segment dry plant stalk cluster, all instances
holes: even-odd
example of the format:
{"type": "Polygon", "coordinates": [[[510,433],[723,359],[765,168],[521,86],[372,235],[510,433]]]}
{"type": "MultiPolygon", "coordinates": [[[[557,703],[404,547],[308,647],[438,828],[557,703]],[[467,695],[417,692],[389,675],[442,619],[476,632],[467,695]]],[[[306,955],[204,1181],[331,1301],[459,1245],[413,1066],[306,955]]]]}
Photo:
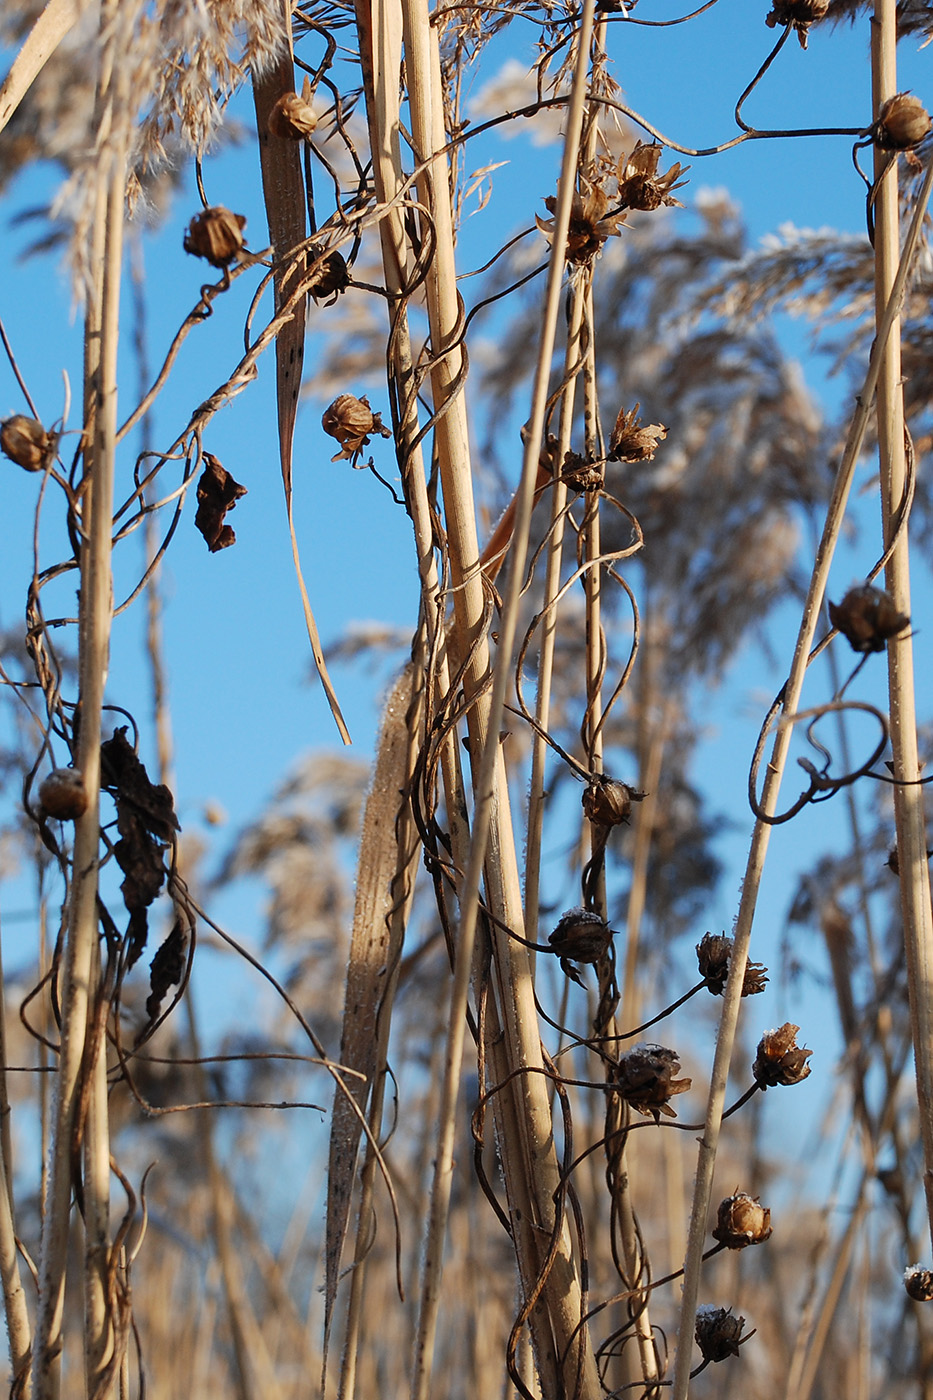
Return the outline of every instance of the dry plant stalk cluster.
{"type": "MultiPolygon", "coordinates": [[[[284,4],[50,3],[36,19],[0,92],[0,124],[41,95],[44,69],[60,50],[93,55],[84,147],[76,142],[66,205],[86,324],[79,435],[42,417],[22,379],[23,406],[0,429],[5,458],[41,479],[39,511],[60,503],[72,553],[35,571],[28,589],[26,647],[33,678],[2,673],[40,731],[23,795],[45,861],[65,888],[62,918],[22,1015],[56,1087],[42,1114],[48,1142],[34,1265],[21,1241],[6,1115],[0,1157],[0,1259],[15,1397],[136,1395],[161,1393],[156,1348],[190,1356],[191,1395],[370,1395],[394,1385],[417,1400],[465,1393],[445,1362],[445,1277],[472,1298],[471,1387],[543,1400],[684,1396],[708,1366],[743,1367],[755,1344],[733,1297],[702,1303],[703,1263],[717,1253],[773,1250],[784,1226],[749,1188],[713,1198],[723,1119],[812,1072],[795,1023],[761,1032],[744,1091],[725,1108],[740,1010],[769,980],[748,951],[771,828],[878,771],[889,742],[911,1016],[877,1123],[866,1108],[867,1060],[851,1051],[866,1174],[821,1307],[815,1298],[766,1394],[811,1395],[880,1145],[904,1152],[893,1118],[897,1084],[912,1043],[930,1217],[933,1209],[933,935],[912,679],[908,531],[916,465],[902,407],[899,314],[921,234],[930,184],[924,104],[896,89],[894,3],[879,0],[872,23],[875,114],[862,128],[827,132],[874,152],[867,202],[874,246],[876,326],[869,367],[829,499],[789,676],[765,721],[751,768],[752,847],[733,938],[708,932],[697,946],[699,982],[640,1026],[641,928],[665,762],[677,742],[677,706],[656,704],[666,636],[655,586],[640,612],[636,571],[654,522],[637,507],[637,477],[674,445],[661,408],[604,401],[599,295],[611,239],[651,241],[689,171],[667,151],[697,160],[741,142],[815,134],[754,129],[741,111],[788,41],[854,8],[824,0],[782,0],[760,19],[781,33],[734,110],[738,132],[713,149],[691,150],[627,107],[610,71],[616,35],[638,18],[627,3],[429,7],[422,1],[284,4]],[[377,473],[373,442],[390,438],[421,581],[417,631],[386,708],[365,804],[338,1050],[258,961],[306,1038],[305,1054],[332,1083],[321,1345],[310,1342],[281,1257],[270,1256],[219,1157],[207,1108],[222,1102],[209,1085],[192,1010],[174,1058],[192,1102],[157,1102],[149,1044],[179,1019],[201,925],[233,944],[205,911],[180,853],[167,741],[151,778],[135,723],[104,725],[112,618],[157,588],[158,568],[187,509],[212,553],[236,545],[229,514],[247,492],[208,448],[214,416],[253,382],[263,351],[275,348],[280,463],[295,569],[314,660],[341,735],[350,741],[318,633],[292,516],[292,454],[308,317],[338,311],[347,290],[378,297],[388,314],[386,422],[349,381],[322,415],[341,462],[377,473]],[[529,234],[544,234],[520,480],[493,537],[482,543],[467,414],[471,323],[458,284],[457,228],[471,128],[460,107],[467,70],[516,16],[538,27],[535,100],[484,125],[558,110],[564,127],[561,175],[529,234]],[[156,1313],[141,1315],[133,1280],[161,1275],[147,1223],[146,1181],[115,1161],[113,1115],[128,1096],[149,1117],[192,1108],[226,1332],[159,1337],[156,1313]],[[119,421],[116,380],[127,202],[155,189],[160,166],[185,139],[195,149],[202,209],[190,219],[183,248],[213,270],[134,410],[119,421]],[[423,862],[446,976],[424,1100],[422,1147],[387,1142],[392,1036],[425,949],[411,947],[423,862]],[[253,287],[240,358],[167,446],[138,453],[129,486],[122,455],[172,375],[184,344],[245,277],[253,287]],[[227,98],[243,82],[252,85],[270,246],[252,251],[242,213],[208,199],[207,143],[227,98]],[[833,630],[814,645],[830,564],[873,405],[882,481],[883,555],[868,582],[829,607],[833,630]],[[778,795],[793,731],[857,711],[874,716],[879,744],[862,765],[804,762],[808,786],[782,810],[778,795]],[[684,1186],[676,1132],[701,1133],[690,1221],[679,1259],[659,1278],[640,1222],[658,1166],[684,1186]],[[839,631],[861,658],[887,653],[891,716],[844,693],[801,709],[806,667],[839,631]],[[554,920],[543,910],[542,865],[563,779],[580,784],[580,901],[554,920]],[[694,1046],[674,1046],[677,1008],[703,992],[721,1000],[713,1065],[682,1073],[694,1046]],[[126,597],[112,596],[112,555],[142,525],[152,540],[144,573],[126,597]],[[613,931],[610,897],[620,829],[631,827],[633,854],[625,937],[613,931]],[[484,1286],[464,1276],[480,1196],[499,1237],[484,1286]],[[45,588],[68,574],[79,580],[78,617],[47,617],[45,588]],[[609,773],[605,765],[626,726],[641,725],[638,771],[609,773]],[[709,1080],[704,1122],[682,1123],[675,1101],[709,1080]],[[149,949],[149,988],[142,1011],[128,977],[149,949]],[[173,911],[155,950],[148,921],[156,900],[173,911]],[[64,626],[77,636],[77,685],[57,637],[64,626]],[[901,238],[898,162],[913,180],[901,238]],[[258,1280],[249,1285],[235,1240],[248,1240],[258,1280]],[[583,635],[569,687],[561,647],[583,635]],[[417,1190],[401,1180],[407,1151],[421,1164],[417,1190]],[[471,1117],[464,1099],[468,1054],[478,1087],[471,1117]],[[554,1017],[544,1008],[556,974],[563,989],[554,1017]],[[228,1389],[209,1359],[226,1345],[228,1389]],[[275,1361],[284,1348],[297,1358],[299,1381],[275,1361]],[[379,267],[377,285],[356,274],[368,255],[379,267]],[[529,778],[527,811],[515,798],[517,774],[529,778]],[[474,1175],[463,1172],[468,1118],[474,1175]],[[397,1377],[378,1378],[394,1346],[397,1377]],[[108,893],[117,868],[122,909],[108,893]]],[[[911,1300],[932,1296],[921,1264],[906,1279],[911,1300]]],[[[910,1240],[908,1187],[890,1180],[910,1240]]],[[[905,27],[929,27],[929,10],[916,0],[905,27]]],[[[158,658],[157,610],[150,613],[150,645],[158,658]]],[[[745,1149],[738,1118],[732,1167],[745,1149]]]]}

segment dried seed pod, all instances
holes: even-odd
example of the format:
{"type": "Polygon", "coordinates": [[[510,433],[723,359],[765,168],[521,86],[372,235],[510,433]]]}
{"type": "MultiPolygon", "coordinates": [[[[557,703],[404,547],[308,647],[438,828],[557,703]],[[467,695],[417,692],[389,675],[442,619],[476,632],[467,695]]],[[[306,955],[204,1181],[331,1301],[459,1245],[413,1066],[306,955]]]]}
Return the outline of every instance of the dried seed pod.
{"type": "Polygon", "coordinates": [[[918,145],[929,133],[933,124],[930,116],[919,99],[908,92],[897,93],[882,104],[875,127],[875,144],[884,150],[897,151],[908,150],[918,145]]]}
{"type": "Polygon", "coordinates": [[[630,411],[620,410],[611,435],[608,454],[609,460],[631,463],[654,460],[659,441],[667,437],[667,428],[660,424],[641,426],[638,419],[640,404],[636,404],[630,411]]]}
{"type": "Polygon", "coordinates": [[[705,1362],[720,1362],[731,1356],[737,1356],[745,1322],[741,1315],[733,1315],[731,1309],[718,1308],[713,1305],[701,1305],[696,1311],[695,1338],[705,1362]]]}
{"type": "Polygon", "coordinates": [[[597,914],[580,907],[564,912],[548,940],[552,949],[560,958],[563,967],[566,960],[595,965],[608,950],[613,935],[609,925],[597,914]]]}
{"type": "Polygon", "coordinates": [[[582,795],[583,814],[596,826],[611,827],[628,822],[633,801],[642,801],[645,795],[622,782],[603,775],[599,775],[592,779],[582,795]]]}
{"type": "Polygon", "coordinates": [[[72,768],[56,768],[43,780],[39,788],[39,799],[42,810],[47,817],[64,821],[77,819],[87,810],[89,799],[85,786],[83,774],[80,770],[72,768]]]}
{"type": "Polygon", "coordinates": [[[326,298],[332,298],[327,304],[331,306],[350,283],[350,274],[346,262],[340,253],[335,251],[325,254],[319,249],[311,248],[308,254],[308,261],[313,266],[307,282],[307,290],[318,305],[326,298]]]}
{"type": "Polygon", "coordinates": [[[693,1082],[690,1078],[678,1079],[674,1077],[681,1068],[677,1052],[655,1044],[644,1044],[633,1048],[619,1056],[611,1074],[611,1085],[631,1107],[646,1116],[653,1116],[657,1123],[662,1113],[669,1117],[677,1117],[669,1103],[669,1099],[688,1090],[693,1082]]]}
{"type": "Polygon", "coordinates": [[[242,230],[247,222],[245,216],[234,213],[222,206],[215,206],[204,210],[191,220],[183,242],[184,250],[190,254],[203,258],[216,268],[223,269],[238,258],[244,245],[242,230]]]}
{"type": "Polygon", "coordinates": [[[630,156],[621,158],[617,170],[619,203],[623,208],[651,212],[663,206],[684,207],[681,201],[673,197],[672,190],[681,188],[686,182],[678,178],[690,167],[684,167],[677,163],[662,175],[656,173],[663,147],[657,144],[645,144],[638,140],[630,156]]]}
{"type": "Polygon", "coordinates": [[[369,445],[370,435],[377,433],[384,437],[391,436],[390,430],[384,427],[379,415],[372,413],[367,397],[358,398],[349,394],[343,394],[333,401],[322,416],[322,426],[325,432],[339,441],[342,448],[331,460],[348,459],[354,467],[358,465],[358,459],[365,447],[369,445]]]}
{"type": "Polygon", "coordinates": [[[809,30],[811,25],[824,19],[829,9],[829,0],[773,0],[773,6],[765,21],[769,27],[794,26],[801,48],[807,48],[809,30]]]}
{"type": "Polygon", "coordinates": [[[933,1300],[933,1270],[927,1269],[918,1263],[905,1269],[904,1276],[904,1283],[906,1291],[913,1300],[925,1302],[933,1300]]]}
{"type": "Polygon", "coordinates": [[[298,141],[305,139],[313,134],[318,120],[313,111],[311,104],[311,87],[309,78],[306,74],[301,95],[293,91],[284,93],[277,101],[269,114],[268,127],[270,134],[277,138],[298,141]]]}
{"type": "Polygon", "coordinates": [[[604,465],[602,461],[591,462],[577,452],[567,450],[560,473],[560,480],[573,490],[581,492],[599,491],[602,487],[604,480],[604,465]]]}
{"type": "Polygon", "coordinates": [[[891,597],[884,591],[867,583],[850,589],[838,605],[829,602],[830,621],[846,638],[857,653],[876,653],[884,650],[886,641],[909,626],[910,617],[898,612],[891,597]]]}
{"type": "Polygon", "coordinates": [[[715,1239],[730,1249],[736,1250],[764,1242],[771,1237],[770,1210],[760,1205],[758,1200],[742,1191],[720,1201],[716,1228],[712,1232],[715,1239]]]}
{"type": "Polygon", "coordinates": [[[0,426],[0,448],[7,457],[25,470],[32,472],[43,470],[54,447],[53,440],[38,420],[16,413],[4,420],[0,426]]]}
{"type": "MultiPolygon", "coordinates": [[[[722,995],[725,988],[734,941],[724,934],[716,935],[707,933],[696,947],[699,970],[707,985],[707,989],[714,995],[722,995]]],[[[765,964],[747,961],[742,992],[743,997],[757,994],[763,991],[768,979],[765,964]]]]}
{"type": "MultiPolygon", "coordinates": [[[[600,186],[581,176],[580,189],[573,194],[565,255],[567,262],[578,265],[589,263],[598,254],[607,238],[618,235],[625,215],[618,210],[608,215],[609,199],[600,186]]],[[[545,220],[536,215],[536,225],[549,241],[554,238],[556,219],[545,220]]],[[[551,195],[543,200],[551,215],[556,215],[557,199],[551,195]]]]}
{"type": "Polygon", "coordinates": [[[752,1067],[753,1076],[762,1089],[779,1085],[792,1085],[800,1082],[809,1076],[811,1068],[807,1062],[812,1055],[812,1050],[796,1046],[796,1037],[799,1027],[791,1023],[785,1023],[779,1028],[766,1032],[759,1043],[755,1060],[752,1067]]]}

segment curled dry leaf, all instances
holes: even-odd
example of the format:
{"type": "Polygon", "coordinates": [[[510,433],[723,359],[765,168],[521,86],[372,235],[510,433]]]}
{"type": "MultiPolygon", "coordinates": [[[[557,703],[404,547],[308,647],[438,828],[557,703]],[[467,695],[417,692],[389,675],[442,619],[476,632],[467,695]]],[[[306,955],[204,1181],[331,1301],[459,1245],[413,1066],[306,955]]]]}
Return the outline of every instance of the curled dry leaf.
{"type": "Polygon", "coordinates": [[[171,792],[166,785],[154,785],[126,736],[126,727],[120,727],[101,747],[101,786],[112,795],[116,807],[119,838],[114,848],[114,856],[125,877],[120,888],[130,917],[127,933],[127,968],[131,967],[143,951],[148,935],[147,910],[162,888],[166,875],[163,857],[166,846],[172,843],[179,828],[171,792]]]}
{"type": "Polygon", "coordinates": [[[214,206],[206,209],[192,219],[183,240],[184,250],[190,254],[203,258],[216,268],[225,269],[239,257],[244,245],[243,230],[247,222],[245,216],[234,213],[222,206],[214,206]]]}
{"type": "Polygon", "coordinates": [[[25,470],[32,472],[44,470],[50,454],[54,449],[54,440],[38,420],[18,413],[4,420],[0,426],[0,448],[7,457],[25,470]]]}
{"type": "Polygon", "coordinates": [[[227,512],[235,507],[237,500],[247,493],[247,488],[238,483],[213,454],[203,452],[204,469],[197,486],[197,498],[198,504],[194,523],[206,542],[210,551],[215,552],[233,545],[236,539],[234,529],[224,521],[227,512]]]}
{"type": "Polygon", "coordinates": [[[869,584],[852,588],[838,605],[829,602],[828,610],[831,623],[845,636],[857,653],[874,653],[883,651],[888,640],[909,626],[910,618],[897,610],[891,597],[884,591],[869,584]]]}
{"type": "Polygon", "coordinates": [[[160,1014],[164,998],[171,987],[180,984],[184,973],[187,950],[187,932],[180,918],[176,918],[171,931],[157,950],[150,965],[150,994],[146,1002],[146,1011],[150,1021],[155,1021],[160,1014]]]}
{"type": "Polygon", "coordinates": [[[733,1315],[732,1310],[711,1305],[703,1305],[696,1310],[695,1338],[705,1362],[720,1362],[731,1356],[737,1356],[746,1318],[740,1315],[733,1315]]]}

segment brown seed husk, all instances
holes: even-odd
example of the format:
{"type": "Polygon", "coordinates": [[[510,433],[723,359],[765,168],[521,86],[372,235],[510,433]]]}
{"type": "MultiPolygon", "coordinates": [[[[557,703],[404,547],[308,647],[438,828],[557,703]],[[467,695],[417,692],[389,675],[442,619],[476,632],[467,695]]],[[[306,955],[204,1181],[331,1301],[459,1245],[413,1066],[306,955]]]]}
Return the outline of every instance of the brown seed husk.
{"type": "Polygon", "coordinates": [[[592,780],[583,793],[582,802],[584,815],[596,826],[611,827],[628,822],[633,801],[642,801],[645,795],[620,781],[600,775],[592,780]]]}
{"type": "Polygon", "coordinates": [[[882,104],[876,126],[875,143],[883,149],[893,151],[908,150],[917,146],[930,132],[933,122],[921,100],[906,91],[895,95],[882,104]]]}
{"type": "Polygon", "coordinates": [[[918,1264],[905,1269],[904,1282],[906,1291],[913,1300],[925,1302],[933,1300],[933,1271],[924,1268],[918,1264]]]}
{"type": "Polygon", "coordinates": [[[590,964],[596,964],[607,952],[612,940],[612,931],[607,923],[597,914],[581,907],[569,910],[563,914],[548,940],[554,952],[564,959],[590,964]]]}
{"type": "Polygon", "coordinates": [[[716,1227],[712,1232],[715,1239],[730,1249],[737,1250],[755,1244],[763,1243],[771,1237],[770,1209],[760,1205],[758,1200],[742,1191],[720,1202],[716,1227]]]}
{"type": "MultiPolygon", "coordinates": [[[[706,982],[707,988],[713,995],[723,995],[726,984],[734,940],[724,934],[717,935],[707,933],[696,947],[699,971],[706,982]]],[[[763,991],[768,979],[766,966],[749,960],[746,964],[742,993],[743,997],[757,994],[763,991]]]]}
{"type": "Polygon", "coordinates": [[[692,1079],[678,1079],[674,1077],[680,1069],[680,1061],[676,1052],[660,1045],[646,1044],[632,1048],[621,1055],[612,1070],[611,1085],[631,1107],[646,1116],[653,1116],[658,1123],[661,1113],[671,1118],[677,1115],[668,1102],[671,1097],[687,1091],[691,1087],[692,1079]]]}
{"type": "Polygon", "coordinates": [[[810,1075],[811,1068],[807,1062],[812,1055],[811,1050],[797,1046],[795,1039],[800,1027],[791,1023],[784,1023],[780,1028],[766,1032],[759,1043],[755,1060],[752,1067],[753,1076],[760,1087],[765,1088],[780,1085],[791,1085],[801,1082],[810,1075]]]}
{"type": "Polygon", "coordinates": [[[766,17],[766,24],[770,27],[791,25],[796,31],[801,48],[807,49],[809,30],[812,24],[817,23],[824,19],[829,9],[829,0],[774,0],[772,10],[766,17]]]}
{"type": "Polygon", "coordinates": [[[838,605],[830,603],[828,609],[831,623],[842,633],[857,653],[874,653],[883,651],[888,640],[910,625],[910,617],[898,612],[891,597],[884,591],[866,583],[850,590],[838,605]]]}
{"type": "Polygon", "coordinates": [[[610,440],[608,456],[610,460],[631,463],[654,460],[658,442],[667,437],[667,429],[663,424],[640,425],[638,418],[640,403],[636,404],[630,411],[620,410],[610,440]]]}
{"type": "Polygon", "coordinates": [[[192,219],[183,241],[184,250],[190,254],[203,258],[216,268],[224,269],[240,255],[244,242],[242,231],[246,223],[246,217],[235,213],[222,206],[215,206],[204,210],[192,219]]]}
{"type": "Polygon", "coordinates": [[[705,1362],[720,1362],[739,1353],[739,1344],[746,1319],[740,1315],[733,1315],[731,1309],[703,1306],[696,1311],[695,1338],[705,1362]]]}
{"type": "Polygon", "coordinates": [[[71,768],[56,768],[41,783],[38,794],[41,807],[46,816],[62,821],[78,819],[87,809],[89,800],[85,786],[83,774],[80,770],[71,768]]]}
{"type": "Polygon", "coordinates": [[[268,127],[270,134],[277,138],[298,141],[306,139],[312,135],[317,125],[317,120],[310,103],[311,88],[309,79],[306,74],[302,94],[293,91],[284,93],[277,101],[269,114],[268,127]]]}
{"type": "Polygon", "coordinates": [[[322,428],[329,435],[337,439],[343,449],[332,457],[332,461],[347,459],[355,466],[359,457],[370,442],[370,435],[379,434],[385,438],[392,435],[382,423],[380,415],[372,412],[366,395],[360,398],[344,393],[331,403],[322,415],[322,428]]]}
{"type": "Polygon", "coordinates": [[[50,453],[53,449],[53,442],[40,421],[17,413],[4,420],[0,427],[0,448],[7,457],[25,470],[32,472],[44,470],[50,453]]]}

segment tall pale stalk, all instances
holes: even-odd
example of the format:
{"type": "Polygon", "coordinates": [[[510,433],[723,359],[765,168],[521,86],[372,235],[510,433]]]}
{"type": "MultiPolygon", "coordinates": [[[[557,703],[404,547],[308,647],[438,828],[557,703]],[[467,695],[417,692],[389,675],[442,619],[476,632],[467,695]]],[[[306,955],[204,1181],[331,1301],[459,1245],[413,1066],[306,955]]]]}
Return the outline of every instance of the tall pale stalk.
{"type": "Polygon", "coordinates": [[[111,545],[114,458],[117,417],[117,356],[126,170],[124,118],[126,71],[120,60],[126,34],[114,0],[102,9],[101,21],[104,38],[96,123],[100,154],[85,335],[85,408],[79,642],[80,729],[77,758],[89,800],[86,812],[76,821],[68,925],[61,979],[62,1030],[42,1231],[39,1298],[33,1360],[34,1400],[57,1400],[60,1388],[60,1359],[71,1198],[72,1147],[77,1133],[84,1139],[86,1247],[85,1270],[85,1350],[88,1394],[106,1394],[115,1344],[105,1283],[109,1261],[109,1140],[106,1093],[101,1091],[105,1037],[90,1038],[99,986],[98,884],[101,715],[108,664],[112,612],[111,545]],[[81,1122],[82,1080],[89,1075],[89,1111],[81,1122]],[[96,1062],[88,1063],[88,1045],[96,1062]]]}
{"type": "MultiPolygon", "coordinates": [[[[931,1237],[933,1242],[933,927],[923,787],[918,785],[920,774],[916,727],[912,641],[909,629],[888,642],[889,706],[901,906],[907,962],[911,1020],[924,1167],[923,1179],[931,1237]]],[[[905,494],[907,473],[899,324],[897,319],[887,342],[878,386],[877,412],[884,546],[891,542],[905,494]]],[[[894,285],[900,254],[897,161],[876,150],[875,169],[878,186],[875,232],[875,313],[880,318],[894,285]]],[[[872,37],[872,80],[875,117],[884,101],[896,94],[896,0],[876,0],[872,37]]],[[[909,533],[905,528],[899,536],[885,570],[886,587],[898,611],[910,615],[909,533]]]]}
{"type": "MultiPolygon", "coordinates": [[[[519,596],[544,417],[548,373],[556,328],[563,256],[576,163],[594,5],[587,0],[579,41],[581,53],[570,110],[541,354],[517,511],[513,548],[491,695],[477,691],[489,665],[464,401],[458,382],[463,356],[449,344],[459,323],[449,181],[443,156],[426,169],[418,191],[434,222],[438,250],[426,286],[434,363],[432,387],[436,409],[444,409],[435,432],[444,501],[454,599],[455,633],[460,654],[470,656],[465,676],[476,800],[472,846],[462,889],[441,1128],[444,1140],[437,1154],[426,1270],[435,1280],[423,1297],[412,1395],[420,1400],[428,1394],[439,1294],[440,1260],[450,1191],[452,1127],[462,1060],[462,1022],[473,959],[480,882],[485,868],[486,898],[494,915],[507,929],[522,930],[521,894],[498,729],[507,686],[510,681],[519,596]]],[[[598,1380],[585,1331],[578,1331],[581,1298],[567,1228],[554,1214],[559,1180],[527,950],[497,930],[492,937],[497,998],[489,1037],[500,1019],[505,1038],[501,1048],[491,1041],[492,1073],[498,1081],[514,1070],[523,1071],[494,1097],[518,1258],[526,1296],[535,1285],[545,1261],[545,1246],[557,1230],[546,1282],[530,1318],[544,1393],[558,1393],[559,1386],[589,1397],[598,1394],[598,1380]]],[[[425,159],[446,144],[437,36],[421,3],[411,0],[404,7],[407,78],[416,155],[425,159]]]]}

